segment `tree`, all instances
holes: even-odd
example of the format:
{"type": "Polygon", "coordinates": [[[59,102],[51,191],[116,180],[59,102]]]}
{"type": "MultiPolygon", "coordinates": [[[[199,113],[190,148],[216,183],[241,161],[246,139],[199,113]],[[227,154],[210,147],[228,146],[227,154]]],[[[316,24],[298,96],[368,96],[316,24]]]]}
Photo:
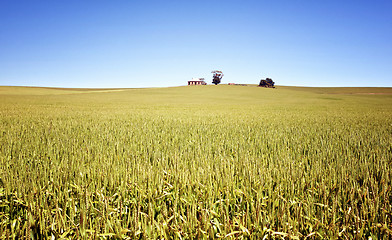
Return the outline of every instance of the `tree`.
{"type": "Polygon", "coordinates": [[[222,71],[215,70],[215,71],[210,72],[213,73],[213,79],[212,83],[216,85],[220,83],[221,83],[221,78],[222,80],[223,75],[222,71]]]}
{"type": "Polygon", "coordinates": [[[275,88],[274,86],[275,82],[273,82],[271,78],[266,78],[265,80],[263,79],[260,80],[259,86],[262,87],[271,88],[275,88]]]}

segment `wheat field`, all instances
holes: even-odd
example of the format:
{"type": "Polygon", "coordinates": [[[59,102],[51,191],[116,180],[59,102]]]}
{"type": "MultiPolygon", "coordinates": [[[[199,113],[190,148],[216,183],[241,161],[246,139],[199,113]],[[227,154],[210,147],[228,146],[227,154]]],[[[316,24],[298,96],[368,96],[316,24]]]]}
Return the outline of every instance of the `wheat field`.
{"type": "Polygon", "coordinates": [[[137,89],[75,89],[16,87],[0,87],[0,239],[292,239],[392,239],[392,195],[391,191],[392,135],[392,88],[308,88],[279,86],[275,89],[266,89],[253,86],[237,86],[219,85],[137,89]]]}

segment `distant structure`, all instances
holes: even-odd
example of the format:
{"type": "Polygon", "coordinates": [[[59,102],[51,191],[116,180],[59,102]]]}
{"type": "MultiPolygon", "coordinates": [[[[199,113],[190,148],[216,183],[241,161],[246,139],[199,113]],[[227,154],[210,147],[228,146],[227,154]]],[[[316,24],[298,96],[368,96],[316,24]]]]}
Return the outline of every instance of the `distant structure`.
{"type": "Polygon", "coordinates": [[[274,82],[273,82],[271,78],[267,78],[265,79],[261,79],[259,85],[259,87],[271,88],[275,88],[274,84],[276,83],[274,82]]]}
{"type": "Polygon", "coordinates": [[[221,80],[224,75],[223,75],[222,71],[215,70],[215,71],[210,72],[213,73],[213,79],[212,83],[216,85],[222,82],[221,81],[221,80]]]}
{"type": "Polygon", "coordinates": [[[192,80],[188,81],[188,85],[207,85],[207,84],[204,80],[204,78],[192,78],[192,80]]]}
{"type": "Polygon", "coordinates": [[[237,85],[234,83],[228,83],[228,85],[237,85]]]}

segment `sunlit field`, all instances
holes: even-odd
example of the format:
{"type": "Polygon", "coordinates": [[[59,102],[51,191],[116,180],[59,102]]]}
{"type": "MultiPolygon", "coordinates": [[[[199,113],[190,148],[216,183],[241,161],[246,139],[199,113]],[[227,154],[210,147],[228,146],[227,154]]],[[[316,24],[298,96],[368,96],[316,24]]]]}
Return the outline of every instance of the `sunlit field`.
{"type": "Polygon", "coordinates": [[[327,239],[331,238],[350,239],[392,239],[392,88],[314,88],[280,87],[268,89],[251,86],[219,85],[140,89],[81,89],[0,87],[0,239],[7,239],[209,239],[327,239]]]}

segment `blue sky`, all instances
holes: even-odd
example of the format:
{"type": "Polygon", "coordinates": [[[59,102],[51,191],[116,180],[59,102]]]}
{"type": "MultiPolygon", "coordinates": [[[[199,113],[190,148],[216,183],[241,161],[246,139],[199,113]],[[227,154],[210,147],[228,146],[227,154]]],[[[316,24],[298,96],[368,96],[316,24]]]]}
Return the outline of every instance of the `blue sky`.
{"type": "Polygon", "coordinates": [[[212,78],[211,70],[221,70],[225,74],[221,83],[258,83],[261,78],[271,77],[278,85],[305,86],[392,86],[392,1],[333,1],[302,1],[298,0],[284,1],[245,0],[207,1],[134,0],[100,1],[62,1],[0,0],[0,85],[67,87],[160,87],[184,85],[193,77],[204,77],[210,85],[212,78]]]}

